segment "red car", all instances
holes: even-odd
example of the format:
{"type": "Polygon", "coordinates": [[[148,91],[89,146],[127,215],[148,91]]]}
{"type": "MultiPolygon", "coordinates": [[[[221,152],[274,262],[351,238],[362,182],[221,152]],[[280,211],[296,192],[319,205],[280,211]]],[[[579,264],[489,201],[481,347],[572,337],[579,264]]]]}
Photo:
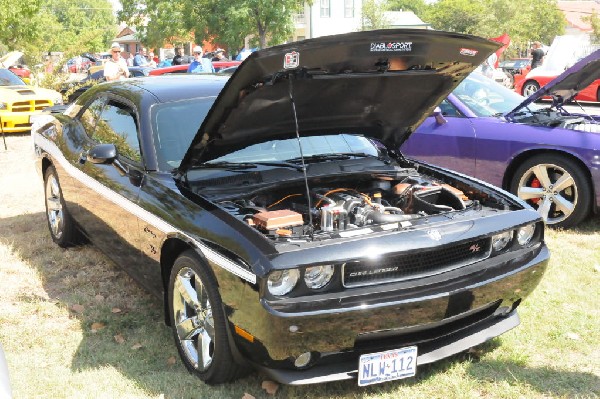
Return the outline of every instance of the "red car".
{"type": "MultiPolygon", "coordinates": [[[[528,97],[535,92],[556,78],[561,73],[554,73],[554,71],[547,70],[541,67],[529,71],[523,79],[515,79],[515,84],[514,88],[516,92],[526,97],[528,97]]],[[[600,102],[600,79],[594,81],[588,86],[580,91],[574,99],[580,101],[600,102]]]]}
{"type": "MultiPolygon", "coordinates": [[[[178,65],[159,68],[151,70],[149,73],[150,76],[154,76],[168,74],[174,74],[187,73],[188,68],[190,64],[181,64],[183,65],[178,65]]],[[[217,72],[222,69],[241,64],[241,61],[213,61],[212,63],[216,73],[217,72]]]]}

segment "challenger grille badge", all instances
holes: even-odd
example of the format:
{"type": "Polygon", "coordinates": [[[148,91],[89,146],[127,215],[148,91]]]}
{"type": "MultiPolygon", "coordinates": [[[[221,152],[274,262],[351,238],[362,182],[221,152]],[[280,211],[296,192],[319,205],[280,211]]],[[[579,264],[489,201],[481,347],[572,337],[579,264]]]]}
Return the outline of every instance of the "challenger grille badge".
{"type": "Polygon", "coordinates": [[[427,230],[427,234],[432,240],[436,241],[440,241],[442,237],[440,232],[437,230],[429,230],[428,232],[427,230]]]}
{"type": "Polygon", "coordinates": [[[480,251],[481,250],[481,246],[480,248],[479,244],[474,244],[469,247],[469,251],[473,252],[471,253],[476,253],[480,251]]]}

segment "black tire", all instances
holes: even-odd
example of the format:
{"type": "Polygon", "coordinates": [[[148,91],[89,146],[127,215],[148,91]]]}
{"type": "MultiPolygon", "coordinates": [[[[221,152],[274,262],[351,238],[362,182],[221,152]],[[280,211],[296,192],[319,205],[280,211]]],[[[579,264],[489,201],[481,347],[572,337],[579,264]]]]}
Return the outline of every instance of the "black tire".
{"type": "Polygon", "coordinates": [[[597,97],[596,101],[599,102],[600,102],[600,87],[598,87],[597,91],[596,95],[597,93],[597,97]]]}
{"type": "Polygon", "coordinates": [[[567,228],[577,225],[587,217],[591,209],[592,194],[591,185],[581,167],[574,160],[555,154],[541,154],[529,158],[518,167],[511,181],[510,191],[537,209],[549,226],[567,228]],[[556,187],[556,183],[560,183],[560,187],[556,187]]]}
{"type": "Polygon", "coordinates": [[[61,247],[66,248],[77,244],[82,241],[82,237],[66,206],[62,193],[57,173],[53,166],[49,166],[46,170],[44,176],[44,187],[47,224],[52,238],[55,243],[61,247]]]}
{"type": "Polygon", "coordinates": [[[532,94],[540,89],[540,86],[536,81],[532,80],[528,80],[522,87],[522,95],[526,97],[528,97],[532,95],[532,94]]]}
{"type": "Polygon", "coordinates": [[[171,272],[168,290],[169,315],[175,342],[181,358],[187,369],[207,384],[218,384],[232,381],[242,374],[244,369],[234,361],[228,338],[227,324],[215,278],[210,270],[194,250],[187,250],[176,259],[171,272]]]}

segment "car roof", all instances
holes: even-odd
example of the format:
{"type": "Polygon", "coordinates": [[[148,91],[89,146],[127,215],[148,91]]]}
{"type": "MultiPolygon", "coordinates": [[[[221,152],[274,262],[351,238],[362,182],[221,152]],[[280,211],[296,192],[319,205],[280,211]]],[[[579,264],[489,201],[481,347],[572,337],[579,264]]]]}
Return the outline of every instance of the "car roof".
{"type": "Polygon", "coordinates": [[[105,88],[110,84],[111,91],[115,93],[123,92],[123,94],[140,89],[142,89],[154,95],[158,102],[168,102],[182,99],[213,96],[218,95],[225,84],[228,80],[228,76],[220,76],[205,74],[183,74],[179,75],[154,76],[139,78],[131,78],[126,80],[98,85],[105,88]]]}

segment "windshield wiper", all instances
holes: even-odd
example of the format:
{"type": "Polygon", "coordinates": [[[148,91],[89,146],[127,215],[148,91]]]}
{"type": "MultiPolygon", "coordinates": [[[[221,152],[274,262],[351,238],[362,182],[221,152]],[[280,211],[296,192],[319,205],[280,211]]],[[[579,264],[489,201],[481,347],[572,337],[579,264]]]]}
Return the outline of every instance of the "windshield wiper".
{"type": "Polygon", "coordinates": [[[240,163],[224,161],[219,161],[217,162],[211,162],[193,166],[193,169],[211,169],[213,168],[218,169],[220,168],[228,170],[239,170],[252,169],[258,166],[266,166],[283,167],[292,168],[298,170],[302,170],[302,167],[296,164],[282,161],[269,161],[247,162],[242,162],[240,163]]]}
{"type": "MultiPolygon", "coordinates": [[[[345,160],[349,159],[353,157],[375,157],[374,155],[363,153],[327,153],[325,154],[317,154],[304,157],[304,160],[308,162],[316,162],[336,160],[345,160]]],[[[302,162],[302,157],[297,157],[290,159],[286,160],[286,162],[302,162]]]]}

